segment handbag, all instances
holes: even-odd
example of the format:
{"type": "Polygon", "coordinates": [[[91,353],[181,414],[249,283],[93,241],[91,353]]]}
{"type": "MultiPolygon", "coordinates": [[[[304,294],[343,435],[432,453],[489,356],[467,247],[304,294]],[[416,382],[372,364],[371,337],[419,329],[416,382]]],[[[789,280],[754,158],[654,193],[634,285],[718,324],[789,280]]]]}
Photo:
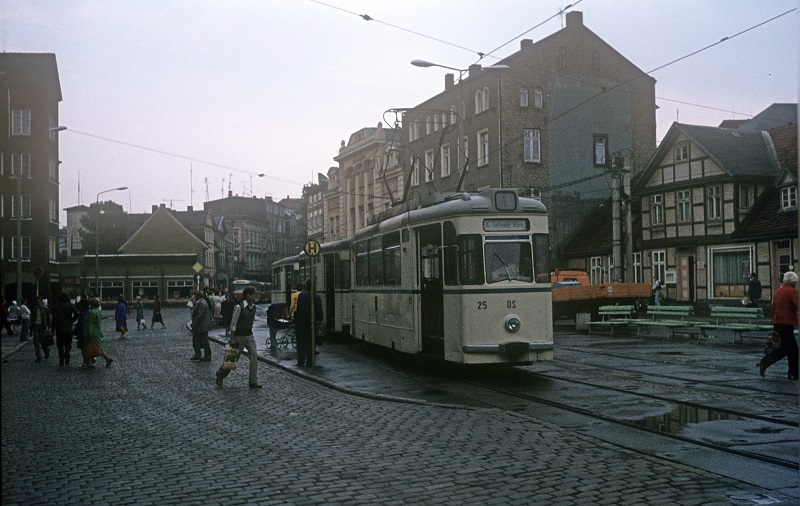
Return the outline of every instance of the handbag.
{"type": "Polygon", "coordinates": [[[773,330],[768,337],[766,343],[764,351],[764,355],[767,355],[779,349],[781,345],[780,337],[778,333],[773,330]]]}
{"type": "Polygon", "coordinates": [[[229,344],[225,345],[224,352],[223,362],[221,368],[229,370],[234,370],[237,368],[239,355],[238,346],[238,342],[235,348],[229,344]]]}

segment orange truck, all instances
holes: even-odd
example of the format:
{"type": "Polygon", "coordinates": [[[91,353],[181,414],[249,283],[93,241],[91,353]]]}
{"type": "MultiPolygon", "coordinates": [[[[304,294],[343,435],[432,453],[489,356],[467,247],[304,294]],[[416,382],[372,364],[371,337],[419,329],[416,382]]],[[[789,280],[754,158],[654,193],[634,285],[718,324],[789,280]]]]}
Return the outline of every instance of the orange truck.
{"type": "Polygon", "coordinates": [[[611,283],[591,284],[588,275],[585,271],[569,270],[557,270],[551,273],[553,318],[574,318],[577,313],[589,313],[596,316],[599,307],[606,305],[632,305],[638,307],[647,301],[651,294],[651,286],[646,283],[611,283]]]}

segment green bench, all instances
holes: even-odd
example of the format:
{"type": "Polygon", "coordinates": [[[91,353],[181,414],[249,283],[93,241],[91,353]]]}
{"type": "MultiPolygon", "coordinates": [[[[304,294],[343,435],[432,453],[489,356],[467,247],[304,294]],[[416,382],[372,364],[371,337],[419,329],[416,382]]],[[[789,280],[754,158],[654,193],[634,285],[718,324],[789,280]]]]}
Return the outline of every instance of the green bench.
{"type": "Polygon", "coordinates": [[[735,344],[737,333],[742,340],[742,333],[760,331],[768,331],[773,328],[772,324],[765,321],[762,309],[755,307],[726,307],[719,306],[711,308],[711,320],[707,323],[696,324],[701,331],[698,341],[703,338],[708,337],[708,331],[719,330],[727,330],[733,332],[733,342],[735,344]]]}
{"type": "Polygon", "coordinates": [[[631,305],[609,305],[598,308],[598,313],[600,320],[589,322],[589,332],[592,333],[593,329],[609,329],[609,334],[613,334],[615,328],[618,327],[628,326],[636,313],[635,307],[631,305]]]}
{"type": "Polygon", "coordinates": [[[637,336],[640,336],[643,329],[646,329],[648,334],[651,327],[666,327],[670,332],[669,337],[674,336],[676,329],[684,329],[688,332],[693,333],[700,332],[696,327],[696,322],[690,321],[694,314],[694,308],[691,306],[671,306],[649,306],[647,310],[647,319],[636,319],[630,323],[637,325],[637,336]]]}

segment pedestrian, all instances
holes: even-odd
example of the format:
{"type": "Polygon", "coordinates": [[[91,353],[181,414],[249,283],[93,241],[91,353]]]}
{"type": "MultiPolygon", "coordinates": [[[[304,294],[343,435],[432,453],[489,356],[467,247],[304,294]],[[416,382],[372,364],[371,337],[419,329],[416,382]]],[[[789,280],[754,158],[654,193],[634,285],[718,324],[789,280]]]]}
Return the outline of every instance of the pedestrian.
{"type": "MultiPolygon", "coordinates": [[[[298,366],[312,366],[313,355],[315,351],[312,346],[312,308],[311,279],[309,278],[305,283],[302,291],[297,298],[297,306],[294,319],[296,336],[297,338],[298,366]]],[[[320,322],[323,318],[322,302],[319,295],[315,294],[313,315],[314,321],[320,322]]]]}
{"type": "Polygon", "coordinates": [[[19,326],[21,323],[20,319],[21,317],[21,311],[19,306],[18,306],[16,301],[12,301],[11,305],[9,307],[9,320],[12,326],[19,326]]]}
{"type": "Polygon", "coordinates": [[[118,302],[115,311],[116,332],[120,332],[120,338],[124,338],[128,332],[127,321],[127,306],[124,298],[121,294],[118,298],[118,302]]]}
{"type": "Polygon", "coordinates": [[[758,303],[761,297],[762,291],[762,285],[755,272],[751,272],[750,279],[748,285],[748,291],[747,295],[748,299],[747,307],[758,307],[758,303]]]}
{"type": "Polygon", "coordinates": [[[235,298],[233,294],[226,290],[225,298],[222,304],[222,312],[223,324],[225,328],[225,334],[228,335],[230,328],[231,321],[234,308],[236,304],[235,298]]]}
{"type": "Polygon", "coordinates": [[[35,363],[41,362],[41,355],[43,350],[45,360],[49,358],[49,348],[51,337],[51,317],[49,309],[44,303],[43,298],[37,297],[35,300],[36,303],[31,313],[31,322],[33,329],[34,346],[36,357],[35,363]]]}
{"type": "Polygon", "coordinates": [[[105,359],[107,369],[112,364],[113,360],[106,352],[103,347],[101,324],[100,299],[95,297],[90,300],[90,308],[84,320],[84,361],[80,369],[88,369],[92,367],[91,362],[94,357],[101,356],[105,359]]]}
{"type": "Polygon", "coordinates": [[[73,334],[73,324],[77,319],[78,313],[71,301],[67,292],[63,291],[57,295],[57,301],[52,310],[52,326],[56,336],[56,343],[59,359],[59,367],[70,364],[71,349],[73,334]]]}
{"type": "Polygon", "coordinates": [[[764,378],[767,367],[787,356],[788,366],[787,378],[791,380],[798,380],[798,346],[794,336],[794,330],[798,325],[798,294],[796,287],[798,276],[795,272],[789,271],[784,274],[782,286],[777,289],[772,300],[772,318],[774,330],[780,336],[780,345],[763,357],[761,361],[756,364],[759,369],[759,374],[764,378]]]}
{"type": "MultiPolygon", "coordinates": [[[[237,360],[240,356],[243,348],[248,351],[249,365],[249,388],[262,388],[262,384],[258,383],[257,368],[257,361],[258,357],[255,339],[253,333],[253,326],[256,312],[255,301],[255,288],[249,285],[243,289],[243,301],[234,305],[230,329],[231,333],[230,344],[234,349],[238,347],[237,360]]],[[[224,378],[229,374],[231,370],[220,367],[216,374],[216,384],[222,388],[224,378]]]]}
{"type": "Polygon", "coordinates": [[[137,332],[142,326],[145,330],[147,329],[146,324],[144,321],[144,309],[142,301],[141,296],[137,296],[135,300],[135,304],[134,305],[136,317],[137,327],[137,332]]]}
{"type": "Polygon", "coordinates": [[[278,324],[275,315],[276,304],[272,304],[271,299],[268,302],[268,306],[266,312],[268,328],[269,328],[269,343],[268,343],[270,351],[275,351],[277,348],[277,326],[278,324]]]}
{"type": "Polygon", "coordinates": [[[224,299],[220,290],[215,290],[213,298],[214,302],[214,308],[213,306],[214,314],[214,325],[220,325],[222,321],[221,316],[222,302],[224,299]]]}
{"type": "Polygon", "coordinates": [[[76,308],[78,315],[74,326],[73,333],[77,342],[77,347],[81,352],[83,359],[82,363],[86,363],[89,359],[86,358],[85,335],[84,336],[85,320],[90,307],[88,298],[85,294],[76,298],[76,308]]]}
{"type": "Polygon", "coordinates": [[[163,329],[165,326],[161,312],[162,307],[160,299],[158,294],[155,294],[154,297],[153,308],[153,312],[151,322],[151,329],[154,329],[154,326],[157,322],[161,324],[163,329]]]}
{"type": "Polygon", "coordinates": [[[662,286],[659,279],[656,275],[653,279],[652,291],[653,295],[653,302],[654,306],[661,306],[661,292],[662,286]]]}
{"type": "Polygon", "coordinates": [[[296,311],[297,305],[297,301],[300,294],[303,291],[304,285],[303,283],[299,283],[296,288],[296,290],[292,293],[290,302],[289,313],[289,318],[294,320],[294,314],[296,311]]]}
{"type": "Polygon", "coordinates": [[[211,327],[211,316],[212,312],[209,306],[208,301],[199,290],[195,296],[196,301],[193,306],[191,323],[194,353],[190,360],[208,362],[211,360],[211,351],[208,334],[211,327]],[[201,357],[201,348],[204,353],[201,357]]]}
{"type": "Polygon", "coordinates": [[[11,324],[9,320],[10,313],[8,308],[4,297],[0,297],[0,334],[5,327],[8,336],[12,336],[13,332],[11,324]]]}
{"type": "Polygon", "coordinates": [[[20,305],[20,319],[21,325],[20,338],[20,342],[28,341],[29,337],[30,323],[31,315],[32,315],[31,311],[23,300],[20,305]]]}

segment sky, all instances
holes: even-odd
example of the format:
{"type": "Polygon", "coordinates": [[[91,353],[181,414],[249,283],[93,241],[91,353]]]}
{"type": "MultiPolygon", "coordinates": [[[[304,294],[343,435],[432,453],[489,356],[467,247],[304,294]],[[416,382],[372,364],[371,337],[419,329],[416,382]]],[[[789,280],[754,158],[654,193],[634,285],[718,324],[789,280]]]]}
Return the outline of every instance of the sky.
{"type": "MultiPolygon", "coordinates": [[[[413,67],[409,61],[419,58],[459,69],[474,63],[490,65],[518,50],[521,39],[539,40],[561,29],[567,0],[371,0],[0,0],[0,51],[56,54],[62,91],[59,124],[68,128],[60,134],[60,207],[94,203],[99,192],[126,185],[129,190],[104,193],[100,200],[112,199],[129,212],[143,213],[162,203],[178,211],[232,194],[280,199],[301,196],[303,184],[314,183],[333,166],[341,143],[360,128],[395,124],[391,109],[414,106],[443,91],[445,69],[413,67]]],[[[568,10],[583,11],[584,24],[635,65],[656,79],[657,140],[662,139],[673,122],[717,126],[724,119],[747,119],[774,103],[798,102],[798,20],[796,0],[574,0],[568,10]]]]}

